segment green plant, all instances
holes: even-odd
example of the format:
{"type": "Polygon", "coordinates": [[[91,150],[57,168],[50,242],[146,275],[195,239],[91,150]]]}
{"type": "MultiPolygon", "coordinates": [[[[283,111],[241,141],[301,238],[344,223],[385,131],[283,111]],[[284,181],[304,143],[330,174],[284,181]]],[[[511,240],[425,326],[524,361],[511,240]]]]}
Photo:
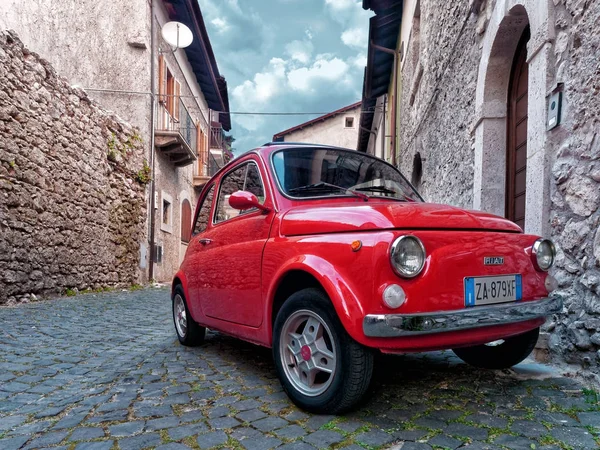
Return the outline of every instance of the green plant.
{"type": "Polygon", "coordinates": [[[582,393],[584,394],[586,403],[595,404],[600,402],[599,394],[595,390],[586,388],[583,388],[582,393]]]}
{"type": "Polygon", "coordinates": [[[9,166],[14,169],[16,167],[16,163],[15,160],[11,160],[9,163],[9,166]]]}
{"type": "Polygon", "coordinates": [[[143,289],[143,286],[139,284],[136,283],[136,284],[131,285],[129,289],[131,291],[135,291],[143,289]]]}
{"type": "Polygon", "coordinates": [[[67,288],[65,292],[66,296],[70,297],[78,295],[77,294],[77,290],[69,288],[67,288]]]}
{"type": "Polygon", "coordinates": [[[136,173],[135,178],[139,183],[144,184],[148,184],[151,180],[151,169],[148,164],[146,160],[144,160],[142,169],[141,169],[136,173]]]}

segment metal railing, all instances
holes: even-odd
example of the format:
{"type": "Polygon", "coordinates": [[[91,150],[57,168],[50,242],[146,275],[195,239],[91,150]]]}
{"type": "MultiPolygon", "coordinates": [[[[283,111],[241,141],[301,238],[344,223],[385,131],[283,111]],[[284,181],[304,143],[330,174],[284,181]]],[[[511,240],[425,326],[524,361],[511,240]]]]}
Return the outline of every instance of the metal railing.
{"type": "Polygon", "coordinates": [[[177,98],[174,103],[174,107],[169,108],[168,102],[159,104],[159,113],[157,119],[157,131],[175,131],[179,133],[194,153],[196,153],[197,141],[197,131],[196,126],[192,118],[184,104],[181,98],[177,98]]]}
{"type": "Polygon", "coordinates": [[[223,149],[223,130],[221,126],[211,126],[210,129],[210,148],[214,148],[223,149]]]}
{"type": "Polygon", "coordinates": [[[216,173],[221,167],[212,154],[212,153],[209,152],[208,171],[210,177],[211,175],[211,177],[216,174],[216,173]]]}

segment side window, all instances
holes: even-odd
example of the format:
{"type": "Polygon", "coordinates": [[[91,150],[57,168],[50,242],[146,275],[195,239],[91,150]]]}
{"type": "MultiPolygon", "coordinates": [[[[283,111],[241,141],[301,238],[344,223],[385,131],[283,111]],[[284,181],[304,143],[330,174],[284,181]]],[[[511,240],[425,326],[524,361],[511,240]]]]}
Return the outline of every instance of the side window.
{"type": "Polygon", "coordinates": [[[255,163],[251,162],[239,167],[226,175],[222,178],[217,205],[215,217],[215,223],[221,222],[232,218],[252,210],[244,211],[236,210],[229,205],[229,196],[236,191],[243,190],[250,192],[257,196],[261,204],[265,201],[264,190],[258,168],[255,163]]]}
{"type": "Polygon", "coordinates": [[[244,187],[242,190],[247,191],[255,195],[258,199],[261,204],[263,204],[265,199],[264,190],[261,179],[258,167],[253,163],[249,163],[244,187]]]}
{"type": "Polygon", "coordinates": [[[201,233],[205,231],[208,225],[210,218],[210,212],[213,201],[215,185],[213,184],[210,188],[207,194],[204,199],[199,211],[194,228],[194,234],[201,233]]]}

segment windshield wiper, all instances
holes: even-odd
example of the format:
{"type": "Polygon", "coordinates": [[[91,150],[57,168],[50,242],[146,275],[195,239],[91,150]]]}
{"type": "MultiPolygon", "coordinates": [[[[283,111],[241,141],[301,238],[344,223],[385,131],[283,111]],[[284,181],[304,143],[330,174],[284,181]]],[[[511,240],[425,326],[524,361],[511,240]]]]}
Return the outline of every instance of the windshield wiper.
{"type": "Polygon", "coordinates": [[[349,192],[355,196],[361,198],[365,201],[369,201],[369,196],[361,193],[354,190],[328,183],[324,182],[320,182],[312,184],[289,189],[288,193],[294,193],[315,190],[321,190],[329,188],[336,189],[340,191],[349,192]]]}
{"type": "Polygon", "coordinates": [[[367,186],[369,187],[365,187],[355,188],[356,191],[377,192],[379,192],[389,194],[394,194],[398,193],[395,190],[388,188],[384,186],[367,186]]]}

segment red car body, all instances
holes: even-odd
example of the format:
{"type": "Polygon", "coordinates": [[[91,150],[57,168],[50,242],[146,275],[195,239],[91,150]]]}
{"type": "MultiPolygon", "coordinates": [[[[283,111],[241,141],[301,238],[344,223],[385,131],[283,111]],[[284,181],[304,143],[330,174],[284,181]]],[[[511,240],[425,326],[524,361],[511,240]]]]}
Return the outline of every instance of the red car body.
{"type": "MultiPolygon", "coordinates": [[[[295,199],[285,195],[278,186],[270,156],[286,145],[268,145],[244,155],[221,169],[201,192],[199,207],[212,185],[217,190],[222,176],[249,160],[257,164],[264,186],[265,196],[262,208],[217,224],[209,223],[205,231],[192,236],[185,258],[172,284],[182,287],[193,320],[202,325],[269,348],[273,343],[273,326],[276,314],[295,286],[317,286],[326,293],[347,333],[359,344],[385,352],[417,352],[477,345],[523,333],[538,327],[545,321],[544,314],[530,315],[474,327],[460,327],[428,333],[425,326],[412,333],[389,335],[366,332],[366,317],[374,317],[387,327],[395,327],[393,314],[426,317],[431,313],[465,311],[465,277],[520,274],[522,278],[522,299],[517,303],[535,302],[549,297],[547,272],[536,269],[532,259],[532,247],[539,237],[526,234],[515,224],[501,217],[439,204],[394,201],[383,198],[338,197],[315,199],[295,199]],[[413,235],[420,239],[427,252],[424,268],[417,278],[401,279],[390,265],[390,245],[400,235],[413,235]],[[390,309],[381,301],[384,290],[391,284],[401,284],[407,299],[398,309],[390,309]],[[484,257],[503,257],[502,265],[485,265],[484,257]]],[[[213,200],[210,217],[216,212],[213,200]]],[[[555,304],[547,313],[558,311],[555,304]]]]}

